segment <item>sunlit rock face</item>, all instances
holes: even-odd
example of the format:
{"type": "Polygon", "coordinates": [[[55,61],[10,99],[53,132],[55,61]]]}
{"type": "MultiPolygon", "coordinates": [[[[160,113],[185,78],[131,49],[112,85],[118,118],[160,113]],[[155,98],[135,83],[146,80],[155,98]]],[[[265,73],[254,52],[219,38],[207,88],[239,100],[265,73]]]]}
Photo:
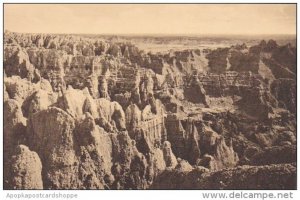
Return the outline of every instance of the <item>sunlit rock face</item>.
{"type": "Polygon", "coordinates": [[[265,189],[295,189],[296,164],[296,49],[293,45],[272,40],[249,42],[242,40],[237,44],[229,45],[222,45],[192,48],[187,48],[186,42],[195,39],[177,38],[128,38],[122,36],[120,40],[103,36],[90,37],[78,35],[24,34],[4,32],[4,108],[4,189],[11,189],[265,189]],[[135,46],[137,39],[150,46],[154,40],[159,42],[155,45],[178,44],[173,50],[148,52],[135,46]]]}

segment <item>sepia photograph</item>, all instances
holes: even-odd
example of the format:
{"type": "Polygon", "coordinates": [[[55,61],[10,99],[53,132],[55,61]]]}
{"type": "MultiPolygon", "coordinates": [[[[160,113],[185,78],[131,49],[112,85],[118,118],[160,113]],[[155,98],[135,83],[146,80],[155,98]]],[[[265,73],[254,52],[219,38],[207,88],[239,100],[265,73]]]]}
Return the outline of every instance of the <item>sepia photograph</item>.
{"type": "Polygon", "coordinates": [[[248,3],[230,4],[218,3],[213,4],[195,3],[188,4],[128,3],[105,4],[97,3],[3,3],[3,129],[3,190],[257,190],[297,190],[297,12],[297,3],[248,3]]]}

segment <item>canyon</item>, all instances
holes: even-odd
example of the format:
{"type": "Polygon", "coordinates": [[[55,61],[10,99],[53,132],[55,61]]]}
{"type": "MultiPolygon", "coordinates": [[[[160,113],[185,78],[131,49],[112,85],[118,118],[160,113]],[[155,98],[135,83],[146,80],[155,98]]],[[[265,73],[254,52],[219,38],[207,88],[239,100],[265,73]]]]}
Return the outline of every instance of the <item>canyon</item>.
{"type": "Polygon", "coordinates": [[[3,112],[4,120],[4,189],[296,189],[296,143],[297,53],[296,47],[290,43],[277,44],[274,39],[258,41],[253,44],[240,43],[223,47],[202,47],[191,49],[184,48],[153,52],[138,48],[130,37],[125,41],[117,41],[101,36],[54,34],[38,34],[18,33],[6,31],[4,35],[4,96],[3,112]]]}

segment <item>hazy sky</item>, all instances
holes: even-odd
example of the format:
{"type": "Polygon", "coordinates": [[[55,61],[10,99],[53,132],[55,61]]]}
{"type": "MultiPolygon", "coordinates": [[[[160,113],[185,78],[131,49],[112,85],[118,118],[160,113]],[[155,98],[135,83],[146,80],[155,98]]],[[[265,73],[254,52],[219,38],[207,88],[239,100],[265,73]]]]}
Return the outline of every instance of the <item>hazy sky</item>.
{"type": "Polygon", "coordinates": [[[108,34],[210,34],[296,34],[296,4],[233,4],[214,4],[194,4],[190,5],[178,4],[166,5],[150,4],[146,5],[140,4],[107,5],[103,4],[81,5],[77,4],[48,4],[44,5],[28,4],[5,4],[4,9],[4,23],[5,29],[18,32],[43,33],[85,33],[108,34]]]}

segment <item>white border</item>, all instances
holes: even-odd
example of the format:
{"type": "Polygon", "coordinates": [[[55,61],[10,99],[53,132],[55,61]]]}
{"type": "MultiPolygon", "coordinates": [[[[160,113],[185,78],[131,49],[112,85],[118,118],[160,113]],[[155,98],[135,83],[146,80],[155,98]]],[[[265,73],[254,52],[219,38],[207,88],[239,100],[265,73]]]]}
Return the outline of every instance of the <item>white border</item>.
{"type": "MultiPolygon", "coordinates": [[[[80,190],[60,190],[56,191],[54,190],[48,191],[42,190],[28,191],[3,191],[3,151],[2,153],[3,145],[3,137],[0,137],[0,178],[1,176],[0,185],[0,199],[10,199],[5,197],[8,193],[13,194],[18,194],[22,193],[27,194],[36,193],[43,193],[60,192],[66,194],[73,194],[75,193],[79,195],[79,199],[95,199],[99,200],[104,199],[111,199],[150,200],[174,200],[179,199],[181,200],[189,198],[194,199],[203,199],[202,193],[208,191],[200,190],[159,190],[154,191],[152,190],[144,191],[140,190],[130,191],[121,190],[123,191],[88,190],[90,191],[80,190]]],[[[130,1],[120,0],[105,1],[97,0],[80,1],[76,0],[46,0],[48,1],[34,0],[29,1],[27,0],[5,0],[0,2],[3,3],[299,3],[299,1],[289,1],[267,0],[261,1],[257,0],[247,1],[227,1],[223,0],[215,1],[197,1],[189,0],[185,1],[181,0],[168,0],[164,1],[154,0],[150,0],[138,1],[134,0],[130,1]]],[[[1,51],[0,57],[2,61],[0,72],[1,73],[0,80],[2,86],[0,88],[0,95],[2,99],[2,103],[0,105],[1,114],[0,115],[1,132],[3,136],[3,132],[3,70],[3,56],[1,51]]],[[[276,193],[281,192],[293,192],[294,196],[293,200],[294,199],[300,199],[300,195],[298,190],[294,191],[264,190],[242,190],[245,192],[272,192],[276,193]]],[[[3,4],[1,6],[1,32],[3,36],[3,4]]],[[[226,191],[214,190],[210,192],[219,193],[225,192],[229,195],[232,191],[228,190],[226,191]]],[[[300,181],[299,177],[299,173],[297,173],[298,187],[299,188],[300,181]]],[[[299,147],[297,150],[297,158],[299,161],[299,147]]],[[[1,49],[3,49],[3,41],[1,38],[1,49]]],[[[299,70],[297,70],[297,77],[299,77],[299,70]]],[[[297,87],[297,94],[299,94],[299,87],[297,87]]],[[[236,192],[243,192],[240,190],[233,190],[236,192]]],[[[299,51],[297,51],[297,59],[299,56],[299,51]]],[[[299,19],[299,15],[297,15],[297,22],[299,19]]],[[[299,99],[297,99],[297,103],[299,106],[299,99]]],[[[297,49],[298,47],[298,39],[297,42],[297,49]]],[[[299,116],[297,122],[299,122],[299,116]]],[[[297,145],[299,144],[297,139],[297,145]]],[[[298,26],[297,31],[298,33],[298,26]]],[[[298,10],[298,4],[297,7],[298,10]]]]}

